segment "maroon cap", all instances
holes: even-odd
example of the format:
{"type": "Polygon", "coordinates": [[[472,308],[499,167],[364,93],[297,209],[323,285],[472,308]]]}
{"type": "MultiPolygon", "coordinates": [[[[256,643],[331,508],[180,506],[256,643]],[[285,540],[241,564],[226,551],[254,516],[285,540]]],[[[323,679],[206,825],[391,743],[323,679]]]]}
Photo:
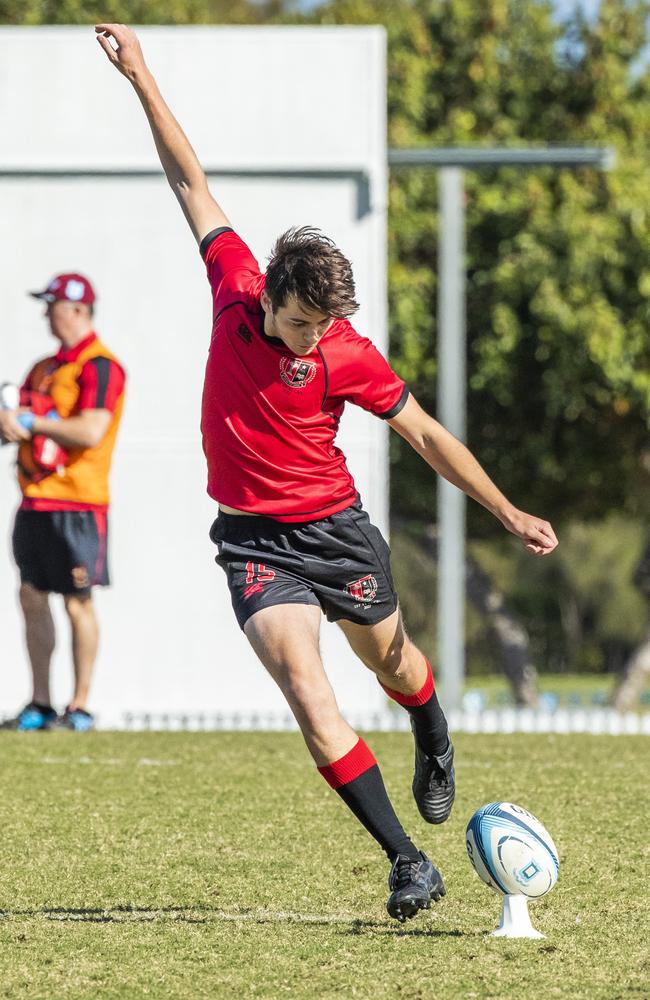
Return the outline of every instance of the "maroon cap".
{"type": "Polygon", "coordinates": [[[96,297],[93,287],[87,278],[77,273],[66,273],[58,275],[52,279],[46,289],[40,292],[28,292],[33,297],[51,303],[58,301],[66,301],[90,305],[94,303],[96,297]]]}

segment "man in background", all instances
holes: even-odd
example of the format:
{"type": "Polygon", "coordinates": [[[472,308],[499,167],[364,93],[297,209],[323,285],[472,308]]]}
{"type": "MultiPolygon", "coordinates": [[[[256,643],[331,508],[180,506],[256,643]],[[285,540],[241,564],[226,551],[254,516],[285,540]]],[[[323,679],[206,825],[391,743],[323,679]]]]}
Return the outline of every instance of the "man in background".
{"type": "Polygon", "coordinates": [[[124,402],[125,374],[122,365],[97,337],[93,327],[95,293],[88,279],[78,273],[56,275],[44,291],[29,293],[45,303],[45,313],[51,333],[61,345],[57,353],[35,362],[21,387],[18,408],[0,410],[0,438],[17,446],[17,474],[22,497],[13,532],[13,552],[20,574],[20,603],[24,617],[26,644],[33,677],[33,699],[4,728],[44,731],[57,723],[79,732],[93,728],[94,720],[88,709],[90,683],[98,648],[99,632],[92,596],[92,587],[108,585],[107,540],[110,465],[124,402]],[[52,706],[50,694],[50,664],[55,645],[55,631],[49,603],[50,593],[61,594],[71,627],[74,682],[73,697],[60,718],[52,706]]]}

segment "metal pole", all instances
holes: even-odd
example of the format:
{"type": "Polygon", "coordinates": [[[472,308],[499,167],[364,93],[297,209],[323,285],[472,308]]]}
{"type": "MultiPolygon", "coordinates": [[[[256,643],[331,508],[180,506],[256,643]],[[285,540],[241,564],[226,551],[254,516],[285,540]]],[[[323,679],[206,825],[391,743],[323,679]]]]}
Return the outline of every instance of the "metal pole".
{"type": "MultiPolygon", "coordinates": [[[[439,172],[439,278],[438,301],[438,418],[447,429],[462,441],[466,435],[466,329],[465,306],[465,231],[463,170],[458,167],[443,167],[439,172]]],[[[465,494],[439,476],[438,485],[439,559],[438,564],[438,669],[444,703],[447,709],[460,707],[464,675],[465,627],[465,494]]]]}
{"type": "MultiPolygon", "coordinates": [[[[494,148],[474,147],[388,149],[389,166],[399,168],[434,168],[439,170],[439,216],[440,220],[438,290],[438,413],[441,422],[462,441],[465,437],[465,405],[466,385],[465,362],[465,328],[463,168],[475,170],[506,165],[528,168],[546,166],[576,168],[588,165],[603,171],[615,165],[615,152],[607,147],[547,146],[527,148],[498,147],[494,148]]],[[[442,691],[447,708],[454,708],[460,704],[464,674],[465,495],[440,479],[438,493],[439,527],[438,606],[438,665],[442,691]]]]}
{"type": "Polygon", "coordinates": [[[411,167],[421,166],[438,167],[454,166],[471,169],[489,168],[508,164],[524,168],[544,166],[570,167],[591,166],[603,170],[611,169],[615,162],[615,151],[606,147],[561,146],[523,148],[503,147],[450,147],[403,149],[388,149],[388,161],[390,166],[411,167]]]}

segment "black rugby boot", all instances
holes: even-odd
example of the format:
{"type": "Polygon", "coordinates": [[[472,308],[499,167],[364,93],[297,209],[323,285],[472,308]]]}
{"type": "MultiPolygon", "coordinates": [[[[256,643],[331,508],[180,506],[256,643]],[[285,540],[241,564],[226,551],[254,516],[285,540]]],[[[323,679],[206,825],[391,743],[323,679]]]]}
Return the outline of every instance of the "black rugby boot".
{"type": "Polygon", "coordinates": [[[392,865],[388,880],[388,884],[391,894],[387,902],[387,909],[390,916],[401,922],[413,917],[421,908],[428,909],[432,900],[436,901],[446,894],[441,875],[423,852],[419,852],[421,860],[415,861],[404,855],[397,855],[392,865]]]}
{"type": "Polygon", "coordinates": [[[415,800],[420,813],[424,820],[433,824],[440,824],[446,821],[450,815],[455,795],[455,773],[453,765],[454,749],[450,739],[447,748],[441,756],[427,756],[418,746],[416,738],[415,743],[415,767],[412,787],[415,800]]]}

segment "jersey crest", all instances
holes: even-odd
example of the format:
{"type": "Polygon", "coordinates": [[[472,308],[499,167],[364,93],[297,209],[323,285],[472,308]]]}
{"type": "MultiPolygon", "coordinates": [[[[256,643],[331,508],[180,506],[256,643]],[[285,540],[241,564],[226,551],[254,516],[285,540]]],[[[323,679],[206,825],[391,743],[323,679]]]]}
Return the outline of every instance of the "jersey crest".
{"type": "Polygon", "coordinates": [[[301,388],[309,384],[315,378],[317,367],[315,362],[297,358],[292,358],[282,357],[280,361],[280,371],[281,377],[284,383],[291,388],[301,388]]]}

